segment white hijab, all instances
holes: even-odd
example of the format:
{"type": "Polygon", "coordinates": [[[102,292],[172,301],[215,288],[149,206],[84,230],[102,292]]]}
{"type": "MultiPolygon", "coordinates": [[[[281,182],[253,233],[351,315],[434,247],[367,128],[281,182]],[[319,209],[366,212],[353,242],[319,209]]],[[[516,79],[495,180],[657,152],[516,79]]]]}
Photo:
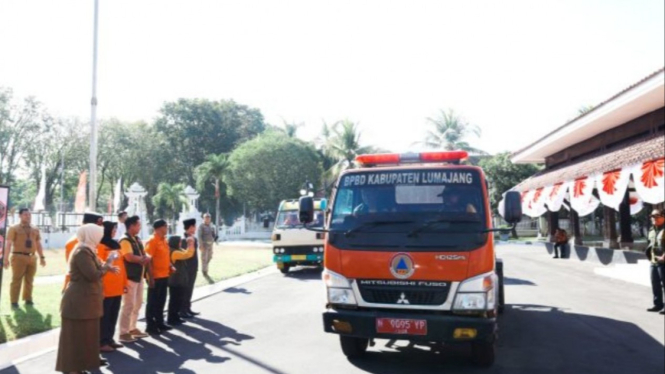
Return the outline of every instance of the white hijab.
{"type": "Polygon", "coordinates": [[[77,232],[77,237],[80,245],[92,249],[94,252],[103,237],[104,231],[102,227],[95,224],[85,224],[80,227],[77,232]]]}

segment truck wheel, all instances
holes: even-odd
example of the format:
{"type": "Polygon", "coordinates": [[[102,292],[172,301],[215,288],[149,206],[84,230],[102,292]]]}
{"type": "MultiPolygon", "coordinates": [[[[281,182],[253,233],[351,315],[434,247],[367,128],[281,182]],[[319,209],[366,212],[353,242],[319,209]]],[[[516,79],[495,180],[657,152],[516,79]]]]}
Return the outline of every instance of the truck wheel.
{"type": "Polygon", "coordinates": [[[288,274],[290,269],[290,265],[286,264],[284,264],[282,268],[280,270],[282,274],[288,274]]]}
{"type": "Polygon", "coordinates": [[[473,342],[472,345],[471,356],[472,360],[477,366],[484,367],[488,367],[492,366],[495,360],[495,344],[488,342],[473,342]]]}
{"type": "Polygon", "coordinates": [[[358,338],[346,336],[340,336],[340,341],[343,352],[347,358],[359,358],[365,355],[366,351],[368,347],[369,339],[358,338]]]}

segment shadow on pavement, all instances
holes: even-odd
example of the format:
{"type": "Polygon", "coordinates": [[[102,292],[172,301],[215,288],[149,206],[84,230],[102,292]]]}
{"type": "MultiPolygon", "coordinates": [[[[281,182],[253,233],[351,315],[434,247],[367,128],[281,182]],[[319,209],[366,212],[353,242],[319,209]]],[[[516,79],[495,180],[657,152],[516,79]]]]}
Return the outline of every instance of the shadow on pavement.
{"type": "Polygon", "coordinates": [[[508,305],[499,323],[500,328],[496,362],[493,367],[486,369],[475,367],[470,361],[468,345],[455,345],[443,347],[439,352],[427,346],[415,345],[402,341],[391,347],[392,342],[380,340],[364,359],[349,361],[355,366],[369,373],[407,373],[411,374],[432,373],[514,373],[521,374],[544,373],[601,373],[605,374],[646,373],[663,373],[665,369],[665,352],[663,345],[634,324],[601,317],[567,313],[555,308],[539,305],[508,305]]]}
{"type": "Polygon", "coordinates": [[[319,281],[321,280],[322,268],[314,267],[301,267],[293,269],[288,273],[284,276],[303,281],[310,281],[314,280],[319,281]]]}
{"type": "Polygon", "coordinates": [[[504,277],[504,285],[526,285],[535,286],[536,284],[528,280],[521,279],[508,277],[504,277]]]}
{"type": "Polygon", "coordinates": [[[164,333],[153,337],[154,340],[140,340],[135,343],[127,344],[125,348],[113,353],[104,355],[109,361],[110,366],[104,370],[114,373],[140,373],[144,374],[169,373],[195,374],[195,371],[182,367],[188,362],[204,361],[209,363],[222,364],[232,358],[219,356],[205,345],[210,345],[221,348],[228,344],[238,345],[245,340],[254,339],[251,336],[239,333],[235,330],[219,323],[199,318],[195,318],[191,322],[176,328],[183,333],[178,334],[173,331],[164,333]],[[122,352],[130,349],[138,354],[138,359],[122,352]],[[158,343],[165,344],[165,348],[158,343]]]}
{"type": "Polygon", "coordinates": [[[227,293],[238,294],[242,294],[251,295],[252,293],[246,289],[244,288],[239,288],[234,287],[224,290],[223,292],[227,293]]]}

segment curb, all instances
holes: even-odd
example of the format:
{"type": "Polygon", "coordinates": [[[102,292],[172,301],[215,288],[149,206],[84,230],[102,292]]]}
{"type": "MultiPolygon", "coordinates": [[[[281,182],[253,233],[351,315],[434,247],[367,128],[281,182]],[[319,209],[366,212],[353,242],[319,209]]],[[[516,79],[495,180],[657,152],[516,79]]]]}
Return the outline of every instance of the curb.
{"type": "MultiPolygon", "coordinates": [[[[56,350],[59,342],[60,328],[56,328],[51,330],[32,335],[10,342],[0,344],[0,371],[56,350]]],[[[214,284],[195,288],[192,302],[197,302],[238,286],[244,284],[254,281],[266,276],[278,273],[278,270],[271,264],[270,266],[245,274],[224,280],[214,284]]],[[[144,315],[145,301],[141,309],[140,315],[144,315]]],[[[139,318],[142,322],[145,318],[139,318]]]]}

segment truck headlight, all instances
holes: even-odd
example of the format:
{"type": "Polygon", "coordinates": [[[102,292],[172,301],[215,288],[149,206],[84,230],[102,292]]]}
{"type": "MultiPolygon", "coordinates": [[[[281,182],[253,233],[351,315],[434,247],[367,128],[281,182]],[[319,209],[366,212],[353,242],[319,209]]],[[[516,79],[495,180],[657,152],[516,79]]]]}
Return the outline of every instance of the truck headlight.
{"type": "Polygon", "coordinates": [[[331,304],[336,304],[357,305],[357,302],[351,286],[351,282],[343,276],[325,269],[322,276],[324,284],[326,285],[328,302],[331,304]]]}
{"type": "Polygon", "coordinates": [[[480,310],[491,310],[495,308],[496,302],[495,294],[498,283],[498,278],[494,272],[480,275],[462,282],[459,287],[453,306],[453,310],[463,311],[480,310]]]}
{"type": "Polygon", "coordinates": [[[330,304],[338,304],[357,305],[357,302],[353,293],[353,289],[332,288],[328,288],[328,300],[330,304]]]}
{"type": "Polygon", "coordinates": [[[343,276],[333,272],[325,269],[322,274],[322,278],[325,285],[330,288],[346,288],[351,289],[351,284],[348,279],[343,276]]]}
{"type": "Polygon", "coordinates": [[[486,293],[458,293],[455,299],[453,307],[454,310],[486,310],[486,293]]]}

